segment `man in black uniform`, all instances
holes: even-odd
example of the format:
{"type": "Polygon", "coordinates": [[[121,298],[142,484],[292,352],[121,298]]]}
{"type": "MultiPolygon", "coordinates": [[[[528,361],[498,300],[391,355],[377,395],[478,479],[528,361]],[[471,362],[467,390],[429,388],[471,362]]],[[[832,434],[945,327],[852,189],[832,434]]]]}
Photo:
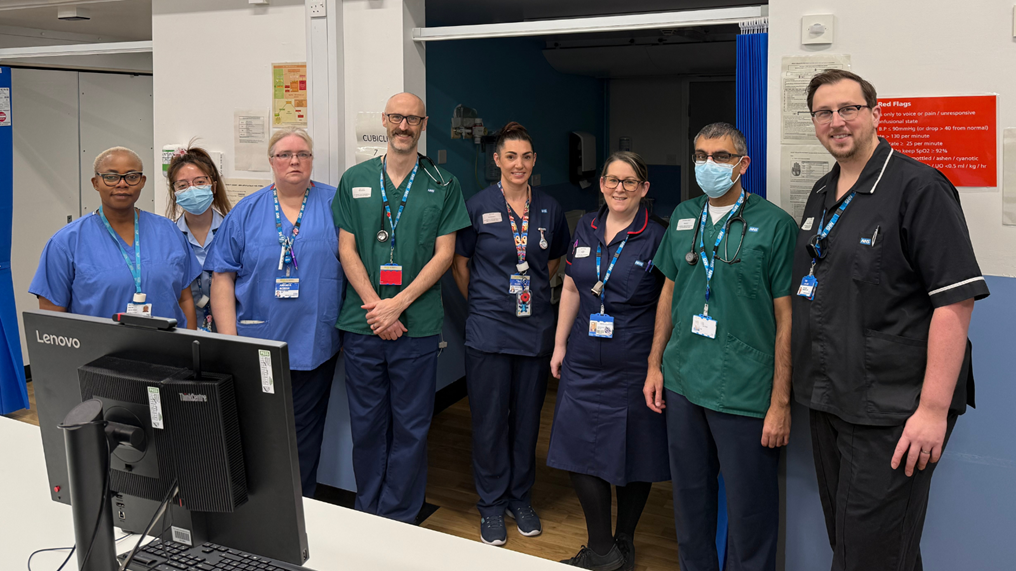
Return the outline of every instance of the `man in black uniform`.
{"type": "Polygon", "coordinates": [[[809,407],[816,473],[833,555],[833,570],[921,570],[920,542],[932,474],[957,419],[974,397],[967,332],[974,301],[989,294],[977,264],[956,189],[942,173],[896,151],[875,134],[880,115],[874,86],[851,72],[828,69],[813,78],[808,88],[808,103],[818,139],[837,161],[831,172],[818,181],[808,199],[795,252],[792,341],[793,387],[797,401],[809,407]]]}

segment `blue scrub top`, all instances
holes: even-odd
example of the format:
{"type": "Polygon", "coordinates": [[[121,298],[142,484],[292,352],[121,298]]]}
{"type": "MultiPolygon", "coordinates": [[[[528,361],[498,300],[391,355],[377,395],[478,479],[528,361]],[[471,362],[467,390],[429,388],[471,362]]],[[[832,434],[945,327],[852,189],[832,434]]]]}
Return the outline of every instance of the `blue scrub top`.
{"type": "MultiPolygon", "coordinates": [[[[517,272],[518,257],[505,199],[496,183],[475,195],[465,203],[472,226],[460,230],[457,235],[456,254],[472,259],[468,296],[468,316],[466,322],[466,346],[485,352],[532,356],[546,355],[553,351],[555,314],[551,306],[551,291],[547,262],[566,255],[569,241],[569,229],[562,209],[556,200],[535,188],[531,192],[526,258],[530,267],[527,273],[531,278],[532,316],[516,317],[516,294],[509,293],[509,277],[517,272]],[[549,248],[540,248],[541,230],[549,248]]],[[[522,213],[513,212],[517,228],[521,233],[522,213]]]]}
{"type": "MultiPolygon", "coordinates": [[[[212,272],[204,270],[199,277],[191,284],[191,291],[200,328],[208,324],[208,318],[211,314],[210,291],[212,272]],[[198,306],[199,302],[204,297],[208,298],[203,308],[198,306]]],[[[211,225],[203,246],[192,235],[183,214],[176,222],[177,226],[185,236],[195,255],[199,264],[203,266],[215,235],[223,220],[223,216],[213,209],[211,225]]]]}
{"type": "MultiPolygon", "coordinates": [[[[340,342],[336,326],[345,282],[338,255],[338,229],[333,220],[331,208],[335,187],[313,181],[299,233],[293,246],[299,269],[293,269],[290,276],[299,278],[299,298],[281,299],[275,297],[276,278],[285,277],[285,270],[278,270],[280,247],[275,221],[274,201],[272,187],[266,187],[242,199],[224,218],[205,262],[203,269],[214,272],[235,272],[236,326],[239,335],[288,342],[290,370],[313,370],[337,353],[340,342]]],[[[283,234],[292,235],[293,224],[282,214],[283,234]]]]}
{"type": "MultiPolygon", "coordinates": [[[[98,214],[93,212],[65,225],[47,243],[42,253],[37,271],[28,292],[43,297],[72,313],[108,318],[117,313],[124,312],[136,291],[134,279],[119,249],[98,214]]],[[[142,292],[146,294],[146,302],[151,303],[153,316],[175,318],[180,328],[186,327],[187,321],[179,305],[180,294],[201,272],[201,267],[181,233],[170,219],[140,210],[138,219],[141,255],[142,292]]],[[[133,260],[134,248],[118,236],[117,240],[133,260]]]]}

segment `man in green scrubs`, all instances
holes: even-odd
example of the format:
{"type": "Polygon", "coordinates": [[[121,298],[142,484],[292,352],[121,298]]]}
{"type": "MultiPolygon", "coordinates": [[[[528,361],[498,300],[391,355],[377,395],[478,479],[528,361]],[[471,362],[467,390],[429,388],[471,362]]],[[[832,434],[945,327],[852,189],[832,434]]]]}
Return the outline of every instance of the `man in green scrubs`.
{"type": "Polygon", "coordinates": [[[418,141],[428,122],[423,101],[414,94],[399,93],[388,100],[382,119],[388,135],[387,154],[349,168],[341,179],[332,208],[339,235],[339,255],[348,283],[337,327],[345,333],[343,351],[353,448],[353,466],[357,489],[355,506],[358,510],[413,524],[424,502],[427,467],[426,443],[434,406],[437,358],[444,314],[439,280],[450,266],[454,253],[456,231],[470,225],[459,183],[451,174],[417,154],[418,141]]]}
{"type": "Polygon", "coordinates": [[[750,163],[743,134],[728,123],[714,123],[703,128],[695,139],[695,178],[706,195],[679,204],[670,220],[670,225],[653,262],[667,277],[658,307],[652,351],[644,392],[649,408],[666,416],[676,524],[682,571],[718,569],[715,535],[717,519],[718,473],[723,472],[729,516],[728,567],[747,570],[775,570],[779,514],[777,474],[780,447],[788,443],[790,427],[790,384],[791,270],[797,227],[790,215],[759,196],[745,192],[740,182],[750,163]]]}

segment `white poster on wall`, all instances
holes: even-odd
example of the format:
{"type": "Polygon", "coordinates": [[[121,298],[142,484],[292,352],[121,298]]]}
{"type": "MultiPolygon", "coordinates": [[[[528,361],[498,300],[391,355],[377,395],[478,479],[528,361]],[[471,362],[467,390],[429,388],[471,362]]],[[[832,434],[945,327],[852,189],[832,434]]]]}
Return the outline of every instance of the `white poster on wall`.
{"type": "Polygon", "coordinates": [[[268,155],[269,121],[267,112],[263,110],[235,110],[234,115],[234,138],[235,170],[253,172],[265,172],[269,171],[268,155]]]}
{"type": "Polygon", "coordinates": [[[780,178],[781,182],[780,196],[782,207],[800,223],[802,218],[807,200],[816,182],[831,170],[836,161],[823,146],[814,146],[784,146],[781,150],[780,178]]]}
{"type": "Polygon", "coordinates": [[[243,198],[271,184],[270,180],[249,179],[227,178],[223,181],[230,204],[234,206],[243,198]]]}
{"type": "Polygon", "coordinates": [[[827,54],[816,56],[807,56],[783,57],[781,71],[782,104],[781,113],[781,144],[809,144],[815,142],[814,130],[807,104],[807,87],[813,76],[826,69],[850,69],[850,56],[846,54],[827,54]]]}
{"type": "Polygon", "coordinates": [[[1016,226],[1016,128],[1008,128],[1003,130],[1003,178],[1002,182],[1003,224],[1016,226]]]}
{"type": "Polygon", "coordinates": [[[382,122],[382,112],[364,112],[357,112],[356,122],[355,159],[357,164],[382,155],[386,152],[388,140],[387,131],[382,122]]]}
{"type": "Polygon", "coordinates": [[[10,96],[10,88],[0,88],[0,126],[12,126],[10,96]]]}

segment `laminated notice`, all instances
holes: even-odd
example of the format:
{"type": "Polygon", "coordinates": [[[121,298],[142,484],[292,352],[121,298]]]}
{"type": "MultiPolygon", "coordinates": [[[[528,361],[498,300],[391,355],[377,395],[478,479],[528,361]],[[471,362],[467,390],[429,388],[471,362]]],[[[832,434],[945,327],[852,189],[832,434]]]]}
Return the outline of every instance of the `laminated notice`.
{"type": "Polygon", "coordinates": [[[158,387],[148,387],[148,393],[149,409],[153,428],[164,429],[163,416],[162,412],[160,391],[158,387]]]}
{"type": "Polygon", "coordinates": [[[272,373],[272,364],[270,351],[266,350],[259,350],[259,364],[261,377],[262,389],[264,393],[274,394],[274,381],[272,373]]]}

